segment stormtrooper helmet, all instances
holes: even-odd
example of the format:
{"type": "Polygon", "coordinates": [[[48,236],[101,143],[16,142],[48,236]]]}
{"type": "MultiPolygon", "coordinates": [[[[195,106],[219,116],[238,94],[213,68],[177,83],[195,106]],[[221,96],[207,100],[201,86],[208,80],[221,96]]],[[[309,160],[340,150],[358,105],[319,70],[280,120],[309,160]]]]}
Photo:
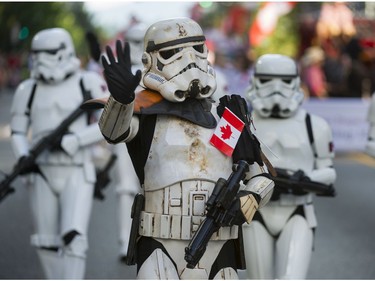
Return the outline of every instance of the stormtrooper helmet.
{"type": "Polygon", "coordinates": [[[301,104],[303,100],[304,96],[300,86],[300,79],[296,62],[292,59],[286,56],[277,54],[267,54],[260,57],[256,62],[253,76],[251,86],[248,92],[248,98],[253,109],[262,117],[286,118],[294,115],[301,104]]]}
{"type": "Polygon", "coordinates": [[[142,68],[142,56],[144,49],[143,45],[144,41],[144,36],[147,29],[146,25],[142,23],[137,23],[135,24],[130,26],[127,30],[125,34],[125,40],[129,43],[130,49],[130,54],[131,62],[132,66],[136,66],[137,67],[142,68]]]}
{"type": "Polygon", "coordinates": [[[33,37],[31,45],[31,54],[32,62],[31,77],[49,83],[57,83],[63,80],[71,74],[77,71],[80,66],[80,61],[76,56],[74,47],[71,36],[65,29],[59,28],[53,28],[49,29],[46,29],[39,32],[33,37]]]}
{"type": "Polygon", "coordinates": [[[143,83],[146,87],[159,92],[166,99],[173,102],[181,102],[188,98],[192,98],[201,99],[210,97],[214,92],[216,88],[215,72],[207,60],[208,51],[202,29],[196,22],[188,18],[175,18],[161,21],[152,25],[147,29],[144,40],[144,52],[142,56],[142,61],[144,66],[143,73],[143,83]]]}

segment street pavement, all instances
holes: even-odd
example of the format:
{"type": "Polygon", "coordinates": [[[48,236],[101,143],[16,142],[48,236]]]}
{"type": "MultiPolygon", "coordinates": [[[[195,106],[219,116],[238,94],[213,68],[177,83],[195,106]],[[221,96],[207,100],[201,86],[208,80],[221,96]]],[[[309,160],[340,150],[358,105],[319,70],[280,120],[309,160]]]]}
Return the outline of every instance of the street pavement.
{"type": "MultiPolygon", "coordinates": [[[[375,268],[373,264],[375,257],[375,245],[373,237],[375,230],[375,225],[373,217],[375,213],[375,205],[372,201],[374,198],[375,160],[359,152],[354,153],[337,154],[334,164],[338,175],[336,184],[337,196],[333,198],[315,197],[315,206],[318,222],[318,227],[315,233],[315,240],[310,269],[307,278],[312,279],[375,279],[375,268]]],[[[15,182],[16,192],[0,202],[0,279],[44,279],[39,262],[34,249],[30,246],[29,241],[32,228],[27,189],[23,185],[23,181],[18,178],[15,182]]],[[[109,186],[105,192],[107,198],[103,201],[95,201],[89,229],[89,246],[86,273],[86,279],[134,279],[136,275],[136,266],[127,266],[119,262],[118,255],[116,204],[116,198],[113,186],[109,186]]],[[[11,93],[0,92],[0,171],[9,173],[15,162],[9,139],[9,128],[11,93]]],[[[240,271],[240,278],[245,279],[245,273],[240,271]]]]}

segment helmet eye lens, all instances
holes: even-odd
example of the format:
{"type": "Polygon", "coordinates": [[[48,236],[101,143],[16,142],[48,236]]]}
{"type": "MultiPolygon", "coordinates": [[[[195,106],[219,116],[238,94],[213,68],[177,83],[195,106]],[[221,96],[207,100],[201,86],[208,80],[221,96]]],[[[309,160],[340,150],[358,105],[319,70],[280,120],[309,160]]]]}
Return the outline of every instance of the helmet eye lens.
{"type": "Polygon", "coordinates": [[[53,49],[51,50],[34,50],[33,49],[32,54],[45,53],[52,55],[58,54],[56,53],[61,49],[53,49]]]}
{"type": "Polygon", "coordinates": [[[184,49],[181,47],[177,48],[176,48],[168,50],[161,51],[159,52],[162,58],[167,59],[171,58],[171,57],[177,53],[181,52],[184,49]]]}
{"type": "Polygon", "coordinates": [[[283,82],[287,84],[291,84],[292,80],[293,79],[284,79],[286,78],[282,79],[283,82]]]}
{"type": "Polygon", "coordinates": [[[194,45],[193,47],[196,51],[200,53],[204,53],[204,44],[200,44],[198,45],[194,45]]]}
{"type": "Polygon", "coordinates": [[[271,81],[271,79],[261,78],[259,80],[261,83],[262,84],[266,83],[270,81],[271,81]]]}

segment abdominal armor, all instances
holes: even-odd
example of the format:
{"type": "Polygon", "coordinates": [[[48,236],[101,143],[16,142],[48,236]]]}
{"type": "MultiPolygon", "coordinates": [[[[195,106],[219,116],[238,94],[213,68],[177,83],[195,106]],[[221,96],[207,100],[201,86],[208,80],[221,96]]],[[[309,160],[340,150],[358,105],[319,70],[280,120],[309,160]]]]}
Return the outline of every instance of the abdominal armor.
{"type": "MultiPolygon", "coordinates": [[[[158,115],[152,142],[145,167],[144,191],[145,195],[145,209],[141,214],[141,222],[139,230],[139,235],[157,238],[183,240],[190,240],[205,217],[205,205],[213,190],[215,183],[221,177],[226,178],[232,173],[232,158],[226,156],[208,142],[215,130],[205,128],[188,121],[168,115],[158,115]]],[[[212,236],[211,240],[221,240],[236,239],[238,234],[238,226],[223,227],[212,236]]]]}

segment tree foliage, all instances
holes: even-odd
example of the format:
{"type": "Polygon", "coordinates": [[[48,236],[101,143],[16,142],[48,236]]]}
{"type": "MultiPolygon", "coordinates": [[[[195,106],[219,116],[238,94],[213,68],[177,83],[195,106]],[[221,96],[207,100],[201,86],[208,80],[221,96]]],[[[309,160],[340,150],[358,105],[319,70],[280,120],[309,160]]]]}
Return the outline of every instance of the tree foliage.
{"type": "Polygon", "coordinates": [[[87,48],[85,40],[85,33],[89,30],[95,30],[91,22],[91,17],[83,8],[84,2],[0,2],[0,17],[1,21],[0,30],[0,51],[7,53],[14,51],[24,51],[29,50],[32,37],[39,31],[46,28],[59,27],[65,28],[72,36],[78,54],[87,53],[87,48]]]}

